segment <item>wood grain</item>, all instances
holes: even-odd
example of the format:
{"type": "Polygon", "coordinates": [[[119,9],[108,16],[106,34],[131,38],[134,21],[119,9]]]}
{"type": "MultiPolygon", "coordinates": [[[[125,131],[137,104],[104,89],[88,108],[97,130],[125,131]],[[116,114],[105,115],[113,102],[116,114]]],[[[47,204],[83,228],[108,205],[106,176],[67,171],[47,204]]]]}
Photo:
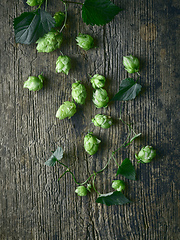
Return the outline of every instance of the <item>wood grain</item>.
{"type": "MultiPolygon", "coordinates": [[[[86,240],[176,240],[180,238],[179,171],[180,167],[179,158],[179,85],[179,32],[180,5],[178,0],[139,0],[113,1],[124,10],[117,15],[113,21],[105,26],[99,27],[86,26],[81,19],[81,7],[74,5],[69,5],[68,14],[68,25],[64,32],[64,41],[61,49],[51,53],[37,53],[35,44],[28,46],[16,44],[14,39],[13,24],[13,19],[25,11],[31,10],[23,0],[9,1],[1,0],[0,7],[0,53],[1,89],[0,93],[1,109],[1,141],[0,183],[1,188],[0,203],[0,240],[7,240],[86,240]],[[105,165],[112,152],[122,144],[127,134],[127,128],[118,120],[121,103],[117,102],[110,104],[105,112],[116,119],[113,127],[109,129],[101,129],[93,127],[90,120],[98,113],[104,113],[103,109],[96,109],[91,101],[92,91],[89,75],[97,73],[104,75],[107,79],[106,88],[110,96],[114,95],[119,87],[121,80],[129,76],[122,66],[122,57],[131,54],[137,56],[141,63],[141,75],[138,81],[143,87],[143,91],[135,100],[122,103],[123,109],[122,116],[124,121],[131,122],[137,133],[142,131],[142,137],[138,139],[128,148],[115,154],[119,164],[128,156],[136,166],[134,155],[145,145],[151,145],[157,149],[157,157],[151,164],[141,164],[137,166],[138,181],[126,181],[127,188],[124,193],[134,203],[121,206],[113,206],[109,207],[95,203],[97,196],[94,192],[83,198],[78,197],[74,191],[76,186],[70,174],[65,175],[58,183],[59,176],[66,170],[59,166],[52,168],[43,165],[57,146],[61,146],[65,152],[63,162],[72,168],[79,182],[84,181],[93,171],[97,171],[105,165]],[[83,106],[77,106],[78,111],[73,118],[61,121],[55,118],[56,111],[63,102],[71,99],[71,85],[75,80],[81,80],[88,90],[87,103],[83,106]],[[89,129],[103,141],[98,152],[95,156],[90,156],[83,150],[83,138],[89,129]],[[72,58],[73,67],[68,76],[55,73],[55,62],[61,51],[72,58]],[[22,86],[29,75],[36,76],[42,72],[46,78],[43,89],[38,92],[30,92],[22,86]],[[79,32],[89,34],[95,38],[97,48],[92,49],[86,52],[76,46],[75,38],[79,32]]],[[[96,186],[100,192],[105,193],[111,191],[111,183],[115,178],[117,168],[112,162],[105,171],[97,176],[96,186]]],[[[48,2],[48,10],[52,15],[58,10],[63,10],[63,4],[59,1],[53,1],[48,2]]]]}

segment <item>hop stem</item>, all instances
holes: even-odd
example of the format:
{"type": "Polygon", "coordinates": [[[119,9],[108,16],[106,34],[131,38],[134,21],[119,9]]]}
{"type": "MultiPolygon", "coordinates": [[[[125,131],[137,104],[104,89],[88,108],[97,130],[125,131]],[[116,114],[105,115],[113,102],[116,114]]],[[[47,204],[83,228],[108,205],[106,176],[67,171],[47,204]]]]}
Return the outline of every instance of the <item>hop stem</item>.
{"type": "MultiPolygon", "coordinates": [[[[101,195],[97,190],[95,187],[94,183],[96,178],[96,175],[104,171],[108,166],[111,161],[112,157],[114,161],[119,168],[119,165],[114,156],[114,154],[118,151],[123,147],[127,147],[131,142],[131,141],[127,144],[128,141],[130,137],[132,131],[136,136],[135,130],[134,132],[133,128],[130,126],[131,125],[126,123],[122,120],[121,115],[121,110],[120,112],[120,119],[124,124],[128,126],[128,135],[125,141],[124,142],[119,148],[112,152],[111,156],[105,166],[100,170],[96,172],[94,172],[82,183],[78,183],[74,175],[67,166],[59,161],[58,162],[62,165],[68,169],[61,175],[61,177],[57,180],[61,179],[68,171],[72,176],[74,181],[77,185],[81,185],[81,186],[85,184],[93,177],[94,177],[92,183],[92,185],[95,191],[98,195],[101,195]]],[[[122,111],[122,106],[121,109],[122,111]]]]}
{"type": "Polygon", "coordinates": [[[67,3],[78,4],[83,5],[83,3],[76,2],[70,1],[64,1],[62,2],[67,3]]]}
{"type": "Polygon", "coordinates": [[[48,0],[46,0],[45,5],[45,11],[47,11],[47,4],[48,0]]]}
{"type": "Polygon", "coordinates": [[[96,177],[97,173],[94,173],[94,176],[92,184],[95,191],[98,195],[101,195],[97,190],[95,187],[95,184],[94,184],[96,177]]]}
{"type": "Polygon", "coordinates": [[[67,170],[59,177],[58,181],[69,171],[67,170]]]}
{"type": "Polygon", "coordinates": [[[67,19],[67,6],[65,1],[61,0],[64,4],[65,8],[65,18],[64,23],[60,31],[58,32],[61,33],[62,32],[66,25],[67,19]]]}

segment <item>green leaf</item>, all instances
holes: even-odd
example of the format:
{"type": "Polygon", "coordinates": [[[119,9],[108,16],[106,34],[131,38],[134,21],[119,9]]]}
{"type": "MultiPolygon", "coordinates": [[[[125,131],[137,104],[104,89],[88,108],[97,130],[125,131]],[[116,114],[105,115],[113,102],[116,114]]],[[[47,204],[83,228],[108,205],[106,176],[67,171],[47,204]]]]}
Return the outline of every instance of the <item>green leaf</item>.
{"type": "Polygon", "coordinates": [[[109,0],[85,0],[85,1],[82,8],[82,17],[84,22],[88,25],[105,25],[105,24],[110,22],[122,9],[115,5],[109,0]]]}
{"type": "Polygon", "coordinates": [[[134,166],[133,166],[131,161],[127,158],[122,162],[121,166],[119,166],[116,176],[120,174],[125,177],[131,180],[136,180],[136,172],[134,166]]]}
{"type": "Polygon", "coordinates": [[[124,196],[121,192],[118,191],[112,192],[105,194],[99,195],[101,196],[96,199],[96,200],[97,203],[101,203],[107,205],[107,206],[114,205],[121,205],[132,202],[124,196]]]}
{"type": "Polygon", "coordinates": [[[56,160],[61,160],[63,157],[63,149],[61,147],[57,147],[56,151],[52,154],[58,159],[56,160]]]}
{"type": "Polygon", "coordinates": [[[54,166],[57,160],[57,158],[55,156],[51,155],[51,156],[44,164],[48,166],[54,166]]]}
{"type": "Polygon", "coordinates": [[[18,17],[14,19],[14,21],[15,39],[17,43],[28,44],[34,43],[35,42],[46,33],[50,31],[55,25],[55,20],[50,14],[43,10],[39,9],[37,11],[31,12],[25,12],[23,13],[18,17]]]}
{"type": "Polygon", "coordinates": [[[143,133],[140,133],[131,138],[130,142],[124,146],[126,147],[131,144],[134,140],[142,134],[143,133]]]}
{"type": "Polygon", "coordinates": [[[63,155],[63,151],[61,147],[58,147],[56,150],[51,156],[44,164],[48,166],[54,166],[56,162],[57,161],[62,159],[63,155]]]}
{"type": "Polygon", "coordinates": [[[125,101],[134,99],[138,94],[141,90],[142,86],[141,85],[136,83],[132,78],[127,78],[123,80],[122,81],[120,85],[119,92],[110,100],[114,101],[118,100],[121,101],[125,101]]]}

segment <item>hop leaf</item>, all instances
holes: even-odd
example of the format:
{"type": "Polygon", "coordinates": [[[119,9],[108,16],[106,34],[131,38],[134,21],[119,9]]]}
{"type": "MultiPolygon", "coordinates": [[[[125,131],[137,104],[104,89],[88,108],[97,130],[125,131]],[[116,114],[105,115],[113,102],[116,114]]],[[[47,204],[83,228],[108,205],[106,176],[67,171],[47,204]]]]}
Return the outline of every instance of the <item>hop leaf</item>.
{"type": "Polygon", "coordinates": [[[110,100],[114,101],[118,100],[121,101],[126,101],[134,99],[139,93],[141,90],[142,86],[134,81],[132,78],[127,78],[123,80],[122,81],[120,84],[119,92],[110,100]]]}
{"type": "Polygon", "coordinates": [[[63,157],[63,149],[61,147],[57,147],[56,151],[51,155],[51,156],[44,164],[48,166],[54,166],[58,160],[60,161],[63,157]]]}
{"type": "Polygon", "coordinates": [[[115,192],[111,192],[106,194],[101,194],[96,200],[97,204],[98,203],[104,204],[108,206],[113,205],[122,205],[128,203],[132,202],[131,201],[125,197],[122,193],[123,192],[116,191],[115,192]]]}
{"type": "Polygon", "coordinates": [[[85,1],[82,8],[82,17],[84,22],[88,25],[105,25],[105,24],[110,22],[122,9],[115,5],[109,0],[85,0],[85,1]]]}
{"type": "Polygon", "coordinates": [[[136,173],[135,168],[132,164],[131,160],[130,160],[127,158],[126,158],[119,167],[117,171],[117,174],[116,175],[120,174],[125,177],[131,180],[136,180],[136,173]]]}
{"type": "Polygon", "coordinates": [[[32,12],[25,12],[20,15],[20,16],[14,19],[14,21],[15,39],[17,43],[28,44],[34,43],[38,39],[44,35],[44,34],[49,32],[55,25],[55,21],[52,16],[48,13],[40,9],[36,10],[38,11],[32,12]]]}

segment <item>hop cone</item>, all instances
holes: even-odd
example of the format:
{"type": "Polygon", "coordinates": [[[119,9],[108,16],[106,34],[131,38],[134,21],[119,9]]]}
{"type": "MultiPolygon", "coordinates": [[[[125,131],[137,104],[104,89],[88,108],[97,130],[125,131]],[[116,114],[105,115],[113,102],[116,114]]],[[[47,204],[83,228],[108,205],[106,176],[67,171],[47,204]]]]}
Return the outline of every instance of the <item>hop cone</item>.
{"type": "Polygon", "coordinates": [[[26,3],[30,6],[36,6],[41,4],[45,1],[43,0],[28,0],[26,3]]]}
{"type": "Polygon", "coordinates": [[[87,95],[85,86],[80,83],[80,81],[76,81],[78,82],[72,84],[72,98],[79,104],[84,104],[85,102],[86,97],[87,95]]]}
{"type": "Polygon", "coordinates": [[[97,89],[93,94],[93,102],[97,108],[106,107],[109,101],[109,98],[105,89],[99,88],[101,89],[97,89]]]}
{"type": "Polygon", "coordinates": [[[92,119],[92,123],[93,122],[95,126],[101,127],[106,129],[110,127],[111,125],[112,127],[112,118],[110,116],[99,114],[98,114],[92,119]]]}
{"type": "Polygon", "coordinates": [[[56,12],[53,17],[54,18],[56,22],[55,27],[60,27],[63,23],[65,18],[65,14],[63,12],[59,11],[60,12],[56,12]]]}
{"type": "Polygon", "coordinates": [[[38,44],[36,48],[38,52],[46,52],[48,53],[53,51],[57,49],[58,47],[59,49],[63,40],[62,35],[63,34],[60,34],[53,29],[42,37],[37,40],[36,43],[38,44]]]}
{"type": "Polygon", "coordinates": [[[92,86],[94,89],[98,89],[104,87],[105,83],[106,80],[104,76],[97,74],[95,74],[91,79],[92,86]]]}
{"type": "Polygon", "coordinates": [[[139,62],[138,58],[135,57],[131,55],[129,56],[123,57],[123,65],[125,66],[125,70],[129,72],[130,73],[134,73],[139,71],[139,62]]]}
{"type": "Polygon", "coordinates": [[[43,87],[43,83],[44,77],[41,75],[40,75],[37,77],[33,76],[29,76],[28,80],[24,82],[24,86],[22,87],[27,88],[31,91],[38,91],[43,87]]]}
{"type": "Polygon", "coordinates": [[[68,56],[62,55],[64,56],[59,56],[56,62],[56,72],[60,73],[62,72],[66,74],[67,76],[71,67],[71,60],[68,56]]]}
{"type": "Polygon", "coordinates": [[[69,118],[70,119],[76,112],[76,105],[72,102],[67,101],[63,103],[59,108],[56,114],[56,117],[60,119],[61,120],[65,118],[69,118]]]}
{"type": "Polygon", "coordinates": [[[88,133],[84,138],[84,147],[86,151],[87,152],[91,155],[95,154],[98,150],[99,143],[102,141],[100,140],[92,134],[92,132],[88,133]]]}
{"type": "Polygon", "coordinates": [[[94,46],[94,40],[90,35],[86,34],[79,34],[78,38],[77,36],[76,39],[77,45],[84,49],[84,50],[88,50],[94,46]]]}
{"type": "Polygon", "coordinates": [[[125,189],[125,185],[124,181],[120,180],[114,180],[112,184],[112,188],[113,188],[117,191],[121,191],[125,189]]]}
{"type": "Polygon", "coordinates": [[[138,154],[139,155],[135,154],[136,159],[140,160],[138,161],[140,162],[142,161],[144,163],[148,163],[152,161],[152,160],[156,155],[156,150],[154,150],[152,146],[146,146],[142,148],[138,154]]]}
{"type": "Polygon", "coordinates": [[[86,196],[87,194],[87,189],[83,186],[78,186],[75,191],[78,195],[79,196],[86,196]]]}

